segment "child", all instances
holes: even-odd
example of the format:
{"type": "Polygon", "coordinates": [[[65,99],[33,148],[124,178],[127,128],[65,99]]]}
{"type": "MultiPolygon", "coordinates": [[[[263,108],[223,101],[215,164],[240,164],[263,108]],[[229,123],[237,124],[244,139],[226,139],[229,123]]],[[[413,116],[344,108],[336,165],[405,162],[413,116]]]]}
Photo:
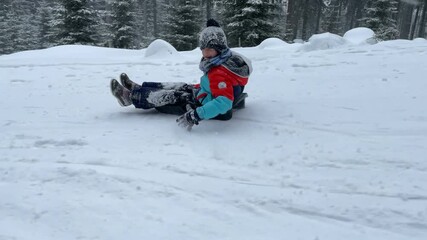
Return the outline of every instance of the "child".
{"type": "Polygon", "coordinates": [[[251,63],[247,58],[229,49],[225,34],[216,21],[210,18],[207,23],[207,27],[201,32],[199,40],[200,48],[203,56],[199,65],[204,74],[201,78],[200,84],[195,85],[191,85],[184,83],[167,83],[145,82],[141,85],[136,84],[128,78],[126,74],[122,74],[120,79],[123,86],[116,80],[111,80],[111,89],[113,94],[122,106],[128,106],[133,104],[137,108],[147,109],[154,108],[161,112],[182,115],[176,120],[179,126],[185,127],[189,130],[196,124],[203,120],[209,119],[228,120],[232,118],[232,109],[244,106],[244,99],[247,95],[243,91],[252,70],[251,63]]]}

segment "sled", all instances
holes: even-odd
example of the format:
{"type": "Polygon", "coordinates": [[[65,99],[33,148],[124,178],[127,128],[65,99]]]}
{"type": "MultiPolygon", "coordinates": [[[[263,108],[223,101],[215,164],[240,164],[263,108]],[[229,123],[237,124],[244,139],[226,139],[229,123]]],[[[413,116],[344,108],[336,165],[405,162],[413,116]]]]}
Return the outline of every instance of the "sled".
{"type": "Polygon", "coordinates": [[[231,108],[236,109],[241,109],[245,108],[245,100],[248,96],[248,94],[246,93],[241,93],[238,98],[235,99],[233,103],[233,107],[231,108]]]}

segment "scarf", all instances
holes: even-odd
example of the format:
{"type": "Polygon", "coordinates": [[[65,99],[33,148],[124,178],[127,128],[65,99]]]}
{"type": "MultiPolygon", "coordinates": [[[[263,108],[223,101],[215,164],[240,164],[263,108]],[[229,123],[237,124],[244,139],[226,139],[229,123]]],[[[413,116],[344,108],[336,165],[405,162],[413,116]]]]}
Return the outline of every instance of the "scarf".
{"type": "Polygon", "coordinates": [[[225,51],[221,52],[221,54],[209,59],[204,59],[203,57],[199,65],[199,69],[205,73],[205,74],[213,67],[218,66],[226,62],[232,55],[232,53],[230,49],[226,49],[225,51]]]}

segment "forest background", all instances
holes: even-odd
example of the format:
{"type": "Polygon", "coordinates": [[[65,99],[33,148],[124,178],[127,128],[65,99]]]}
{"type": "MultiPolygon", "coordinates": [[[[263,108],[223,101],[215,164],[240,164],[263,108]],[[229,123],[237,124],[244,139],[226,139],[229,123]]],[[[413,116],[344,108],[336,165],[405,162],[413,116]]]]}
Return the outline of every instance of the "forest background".
{"type": "Polygon", "coordinates": [[[426,38],[426,18],[427,0],[253,0],[127,0],[1,0],[0,9],[0,54],[8,54],[19,51],[46,48],[60,45],[77,44],[130,49],[139,49],[147,47],[153,40],[160,38],[170,43],[179,51],[192,50],[197,47],[198,34],[203,28],[207,19],[214,18],[218,20],[226,32],[230,47],[249,47],[258,45],[267,38],[276,37],[289,42],[307,41],[313,34],[328,32],[342,35],[350,29],[358,27],[368,27],[375,31],[377,40],[426,38]]]}

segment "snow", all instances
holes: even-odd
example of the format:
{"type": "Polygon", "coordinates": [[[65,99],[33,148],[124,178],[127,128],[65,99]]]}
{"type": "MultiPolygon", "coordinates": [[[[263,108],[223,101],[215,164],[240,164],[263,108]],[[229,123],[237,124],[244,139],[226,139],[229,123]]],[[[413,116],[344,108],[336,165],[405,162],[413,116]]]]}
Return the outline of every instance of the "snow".
{"type": "Polygon", "coordinates": [[[145,57],[165,58],[169,57],[172,55],[177,55],[179,54],[177,50],[169,43],[163,40],[159,39],[153,41],[148,47],[145,53],[145,57]]]}
{"type": "Polygon", "coordinates": [[[186,82],[197,83],[201,73],[197,68],[201,50],[168,54],[168,45],[161,41],[144,50],[124,50],[79,46],[65,46],[0,56],[0,93],[2,97],[0,121],[0,239],[38,240],[77,239],[229,239],[380,240],[424,240],[427,235],[427,114],[424,107],[427,100],[427,41],[388,41],[372,45],[352,44],[331,33],[312,37],[309,43],[284,45],[280,48],[259,47],[232,49],[252,59],[254,70],[246,90],[249,95],[245,109],[235,112],[231,121],[203,121],[190,132],[177,127],[174,116],[131,108],[122,108],[111,95],[108,82],[125,71],[135,81],[186,82]],[[303,45],[309,46],[310,51],[299,51],[303,45]],[[313,44],[317,41],[328,43],[326,50],[324,44],[313,44]]]}
{"type": "Polygon", "coordinates": [[[270,49],[281,48],[288,47],[289,44],[280,39],[276,38],[269,38],[261,42],[261,44],[259,44],[258,48],[263,49],[270,49]]]}
{"type": "Polygon", "coordinates": [[[375,38],[375,34],[374,31],[368,28],[363,27],[359,27],[359,28],[352,29],[348,31],[344,34],[343,38],[350,42],[354,44],[371,44],[375,43],[374,36],[375,38]]]}
{"type": "Polygon", "coordinates": [[[308,43],[307,43],[300,47],[300,51],[314,51],[330,49],[337,48],[348,44],[348,41],[342,37],[338,35],[330,33],[323,33],[321,34],[316,34],[309,38],[308,43]]]}
{"type": "Polygon", "coordinates": [[[417,42],[422,42],[420,43],[425,42],[427,41],[427,39],[421,38],[416,38],[412,41],[417,42]]]}

